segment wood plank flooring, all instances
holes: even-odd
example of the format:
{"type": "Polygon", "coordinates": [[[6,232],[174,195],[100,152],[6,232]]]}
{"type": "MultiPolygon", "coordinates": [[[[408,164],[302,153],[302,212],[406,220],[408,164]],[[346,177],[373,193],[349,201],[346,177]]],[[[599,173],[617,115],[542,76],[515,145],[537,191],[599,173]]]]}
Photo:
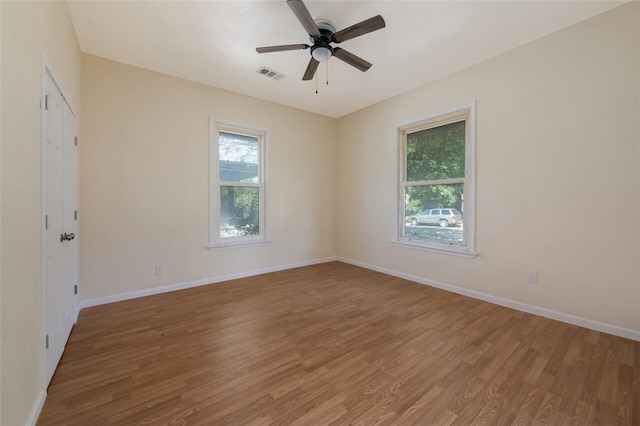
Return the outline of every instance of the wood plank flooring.
{"type": "Polygon", "coordinates": [[[640,425],[640,343],[509,309],[342,263],[334,262],[83,309],[48,391],[38,425],[254,425],[530,425],[640,425]]]}

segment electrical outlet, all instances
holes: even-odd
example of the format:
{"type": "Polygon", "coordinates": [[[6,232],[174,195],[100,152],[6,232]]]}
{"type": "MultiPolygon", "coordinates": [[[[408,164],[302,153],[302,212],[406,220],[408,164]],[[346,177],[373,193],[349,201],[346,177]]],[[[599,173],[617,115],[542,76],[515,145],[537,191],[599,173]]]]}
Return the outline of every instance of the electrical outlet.
{"type": "Polygon", "coordinates": [[[163,267],[160,265],[156,265],[155,268],[155,275],[162,275],[163,273],[163,267]]]}
{"type": "Polygon", "coordinates": [[[532,271],[528,272],[528,282],[533,284],[537,284],[538,282],[538,272],[536,271],[532,271]]]}

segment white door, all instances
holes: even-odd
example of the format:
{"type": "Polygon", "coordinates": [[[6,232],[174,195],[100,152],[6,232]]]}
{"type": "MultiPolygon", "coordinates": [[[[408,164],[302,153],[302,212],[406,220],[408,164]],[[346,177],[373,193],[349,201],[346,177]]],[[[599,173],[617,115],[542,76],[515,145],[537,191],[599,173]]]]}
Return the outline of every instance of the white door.
{"type": "Polygon", "coordinates": [[[43,204],[44,226],[44,319],[45,345],[45,381],[48,386],[62,354],[76,317],[77,251],[77,165],[76,140],[76,119],[49,73],[45,72],[44,82],[43,129],[43,204]]]}

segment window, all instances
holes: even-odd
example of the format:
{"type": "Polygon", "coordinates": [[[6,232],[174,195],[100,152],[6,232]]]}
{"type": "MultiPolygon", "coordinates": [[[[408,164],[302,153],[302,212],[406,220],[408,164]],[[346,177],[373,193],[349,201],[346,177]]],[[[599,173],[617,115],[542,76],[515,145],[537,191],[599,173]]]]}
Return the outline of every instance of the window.
{"type": "Polygon", "coordinates": [[[212,117],[210,131],[211,178],[210,249],[241,245],[254,245],[266,242],[265,217],[265,163],[264,156],[267,131],[216,121],[212,117]]]}
{"type": "Polygon", "coordinates": [[[419,248],[457,254],[470,257],[474,257],[474,185],[475,168],[474,137],[474,109],[472,104],[451,111],[410,123],[398,127],[400,148],[398,216],[398,244],[419,248]]]}

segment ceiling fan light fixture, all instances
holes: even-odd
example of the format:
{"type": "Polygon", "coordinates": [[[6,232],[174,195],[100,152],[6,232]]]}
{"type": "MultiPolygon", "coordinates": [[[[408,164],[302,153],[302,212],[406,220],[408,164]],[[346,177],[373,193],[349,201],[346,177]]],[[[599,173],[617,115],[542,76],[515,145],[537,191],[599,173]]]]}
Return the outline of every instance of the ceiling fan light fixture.
{"type": "Polygon", "coordinates": [[[320,62],[322,62],[326,61],[331,57],[333,53],[330,49],[330,48],[322,46],[319,46],[312,50],[312,54],[313,58],[320,62]]]}

